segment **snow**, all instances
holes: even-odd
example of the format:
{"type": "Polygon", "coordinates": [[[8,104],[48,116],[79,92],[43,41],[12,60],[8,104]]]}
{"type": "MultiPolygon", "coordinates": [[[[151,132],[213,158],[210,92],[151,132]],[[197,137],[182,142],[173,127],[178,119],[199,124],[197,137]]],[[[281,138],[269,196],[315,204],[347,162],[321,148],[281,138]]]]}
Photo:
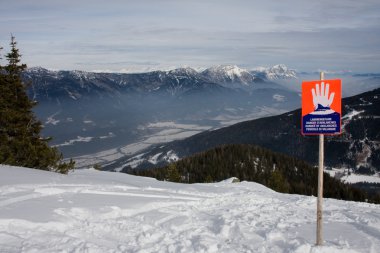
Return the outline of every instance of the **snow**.
{"type": "MultiPolygon", "coordinates": [[[[103,151],[97,153],[75,157],[73,158],[76,162],[76,167],[81,168],[91,166],[95,164],[106,164],[114,161],[122,157],[134,155],[155,144],[161,143],[165,143],[179,139],[183,139],[207,130],[211,128],[211,126],[205,126],[193,124],[183,124],[170,121],[164,121],[160,122],[155,122],[139,127],[139,130],[149,130],[149,135],[142,137],[142,139],[128,145],[103,151]]],[[[140,159],[131,158],[126,165],[130,165],[135,167],[144,160],[140,159]]],[[[61,144],[55,146],[71,145],[74,142],[86,140],[78,137],[77,139],[66,142],[61,144]]],[[[113,134],[109,134],[110,138],[116,136],[113,134]]],[[[103,138],[106,136],[102,136],[99,138],[103,138]]]]}
{"type": "Polygon", "coordinates": [[[333,168],[329,170],[325,170],[331,177],[335,177],[339,179],[343,182],[354,184],[363,182],[364,183],[380,183],[380,174],[378,173],[371,175],[356,174],[352,172],[348,173],[349,170],[346,168],[333,168]]]}
{"type": "MultiPolygon", "coordinates": [[[[239,66],[233,65],[219,65],[217,66],[213,66],[205,70],[204,72],[208,72],[208,73],[211,77],[222,78],[227,78],[228,81],[239,81],[244,85],[248,85],[248,81],[243,78],[241,78],[245,75],[253,77],[252,76],[248,70],[237,67],[239,66]]],[[[227,80],[222,81],[223,82],[227,80]]]]}
{"type": "Polygon", "coordinates": [[[364,175],[351,173],[350,175],[346,175],[341,178],[342,182],[353,183],[365,182],[370,183],[380,183],[380,175],[377,174],[372,176],[368,175],[364,175]]]}
{"type": "Polygon", "coordinates": [[[285,100],[285,96],[277,94],[275,94],[272,96],[274,97],[272,98],[278,102],[284,102],[285,100]]]}
{"type": "Polygon", "coordinates": [[[161,152],[159,153],[158,153],[151,157],[150,158],[148,161],[149,163],[156,164],[158,163],[159,156],[163,153],[161,152]]]}
{"type": "Polygon", "coordinates": [[[124,167],[129,166],[132,168],[135,168],[145,161],[147,159],[141,158],[147,153],[142,153],[140,154],[129,159],[128,159],[127,163],[123,164],[123,165],[118,167],[113,170],[117,172],[118,172],[122,171],[124,167]]]}
{"type": "Polygon", "coordinates": [[[54,118],[54,117],[58,115],[61,112],[59,111],[47,117],[47,119],[45,123],[46,125],[49,124],[56,125],[61,121],[54,118]]]}
{"type": "Polygon", "coordinates": [[[282,64],[278,64],[271,67],[257,67],[251,70],[253,71],[253,72],[266,74],[265,75],[265,77],[270,80],[287,79],[297,79],[297,74],[295,70],[289,69],[286,65],[282,64]]]}
{"type": "Polygon", "coordinates": [[[233,80],[235,76],[237,77],[241,77],[242,73],[245,73],[249,71],[242,69],[241,69],[235,65],[231,66],[229,66],[224,68],[226,72],[226,73],[230,78],[231,79],[233,80]]]}
{"type": "Polygon", "coordinates": [[[88,142],[93,141],[91,140],[95,137],[87,137],[77,136],[77,138],[75,139],[70,140],[60,144],[54,145],[54,147],[67,146],[72,145],[77,142],[88,142]]]}
{"type": "Polygon", "coordinates": [[[93,170],[78,170],[66,176],[44,171],[0,165],[0,252],[193,252],[360,252],[380,252],[380,210],[378,205],[325,199],[324,204],[324,246],[315,247],[315,214],[316,198],[312,197],[277,193],[261,185],[249,182],[233,183],[229,180],[220,183],[187,185],[160,181],[118,173],[104,172],[93,170]]]}
{"type": "Polygon", "coordinates": [[[144,162],[146,161],[150,163],[155,165],[159,162],[164,161],[171,163],[172,162],[180,160],[178,156],[173,150],[169,150],[164,156],[162,152],[160,152],[152,156],[148,159],[142,157],[147,153],[142,153],[135,156],[127,160],[127,162],[123,164],[123,165],[116,168],[114,170],[118,172],[122,171],[123,168],[128,166],[134,169],[144,162]]]}
{"type": "Polygon", "coordinates": [[[134,143],[118,148],[110,149],[93,154],[80,156],[72,158],[75,160],[77,169],[78,168],[82,168],[86,167],[91,166],[94,164],[106,164],[118,159],[127,155],[133,155],[152,145],[142,142],[137,142],[139,143],[134,143]]]}
{"type": "Polygon", "coordinates": [[[113,132],[109,132],[108,135],[98,137],[100,138],[98,139],[106,139],[116,137],[116,136],[113,132]]]}
{"type": "Polygon", "coordinates": [[[152,129],[156,128],[157,129],[161,129],[159,128],[165,129],[169,128],[187,130],[193,130],[202,131],[210,129],[210,126],[204,126],[193,124],[184,124],[178,123],[171,121],[163,121],[165,122],[160,122],[148,123],[146,127],[147,128],[152,129]]]}
{"type": "Polygon", "coordinates": [[[360,114],[364,112],[364,110],[360,111],[357,111],[353,109],[353,110],[342,117],[342,120],[346,120],[351,121],[354,116],[355,118],[355,116],[360,114]]]}
{"type": "Polygon", "coordinates": [[[209,68],[208,70],[211,72],[219,74],[222,73],[227,76],[232,80],[234,80],[236,76],[237,78],[241,77],[243,73],[250,73],[245,69],[239,68],[238,66],[234,65],[217,65],[219,66],[214,66],[209,68]]]}
{"type": "Polygon", "coordinates": [[[179,160],[179,156],[172,150],[171,150],[166,153],[167,154],[163,157],[163,161],[164,160],[168,162],[178,161],[179,160]]]}
{"type": "MultiPolygon", "coordinates": [[[[237,114],[239,115],[233,114],[222,114],[215,117],[211,118],[211,120],[219,121],[221,126],[223,127],[228,126],[239,123],[245,121],[251,120],[263,117],[273,116],[274,115],[278,115],[287,112],[286,110],[281,109],[273,107],[261,106],[257,106],[251,109],[251,111],[247,111],[244,115],[244,116],[237,114]]],[[[233,109],[225,108],[224,110],[230,113],[234,113],[237,109],[233,109]]]]}

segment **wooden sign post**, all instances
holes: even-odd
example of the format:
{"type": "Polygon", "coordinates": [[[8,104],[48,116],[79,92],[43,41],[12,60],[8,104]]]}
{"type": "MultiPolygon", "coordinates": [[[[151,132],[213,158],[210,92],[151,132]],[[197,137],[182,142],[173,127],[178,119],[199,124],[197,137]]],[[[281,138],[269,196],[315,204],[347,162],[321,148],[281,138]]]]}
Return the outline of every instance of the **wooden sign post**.
{"type": "Polygon", "coordinates": [[[319,149],[318,184],[317,192],[318,196],[317,201],[317,220],[316,245],[323,245],[322,229],[323,219],[322,221],[323,205],[323,182],[324,160],[324,135],[335,135],[341,133],[341,80],[324,80],[324,73],[320,72],[320,80],[314,81],[308,81],[302,82],[302,117],[301,126],[303,135],[319,135],[319,149]]]}
{"type": "MultiPolygon", "coordinates": [[[[323,199],[323,181],[324,159],[324,136],[323,134],[319,134],[319,157],[318,162],[319,160],[318,173],[318,186],[317,193],[318,191],[317,200],[317,222],[316,241],[316,245],[322,245],[323,243],[322,228],[322,221],[323,199]]],[[[320,72],[320,80],[324,80],[324,72],[320,72]]]]}

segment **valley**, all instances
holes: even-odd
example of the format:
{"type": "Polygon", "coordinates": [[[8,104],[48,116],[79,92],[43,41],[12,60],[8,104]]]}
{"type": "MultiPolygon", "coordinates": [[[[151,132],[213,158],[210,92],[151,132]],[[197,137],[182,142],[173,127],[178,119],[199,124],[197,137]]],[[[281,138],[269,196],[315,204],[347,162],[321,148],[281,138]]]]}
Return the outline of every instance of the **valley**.
{"type": "MultiPolygon", "coordinates": [[[[300,106],[299,88],[293,85],[303,78],[313,78],[314,73],[298,73],[281,64],[270,68],[259,68],[249,71],[233,65],[219,65],[200,71],[188,68],[134,74],[116,73],[97,73],[78,71],[51,71],[40,68],[32,68],[25,73],[25,79],[32,84],[29,89],[29,96],[39,102],[35,111],[44,124],[44,135],[54,137],[50,144],[60,149],[66,158],[75,158],[77,169],[100,165],[106,170],[120,171],[127,168],[146,168],[163,165],[222,144],[237,143],[246,143],[258,145],[303,159],[315,165],[315,156],[304,151],[315,148],[315,142],[310,137],[304,138],[299,134],[299,110],[292,111],[300,106]]],[[[339,160],[327,158],[327,166],[339,168],[350,167],[353,172],[374,174],[377,170],[378,137],[376,133],[374,121],[365,118],[378,119],[378,93],[364,96],[344,99],[343,128],[345,132],[342,137],[328,138],[327,149],[332,151],[339,160]],[[369,124],[368,136],[357,136],[359,124],[369,124]]],[[[377,76],[348,73],[341,73],[344,82],[344,93],[349,94],[362,90],[367,90],[377,86],[377,76]]]]}
{"type": "MultiPolygon", "coordinates": [[[[96,163],[104,164],[116,157],[135,152],[151,145],[185,138],[203,131],[221,128],[243,121],[283,113],[298,106],[298,93],[266,78],[267,72],[255,73],[233,66],[217,66],[201,72],[188,68],[137,74],[105,73],[94,73],[75,71],[51,71],[40,68],[32,68],[25,73],[26,82],[31,83],[28,95],[39,103],[35,111],[44,124],[44,135],[54,137],[50,144],[60,149],[66,158],[74,157],[79,167],[87,166],[96,163]],[[106,159],[104,153],[113,155],[106,159]]],[[[276,73],[276,78],[295,78],[295,73],[283,66],[276,66],[269,71],[276,73]]]]}

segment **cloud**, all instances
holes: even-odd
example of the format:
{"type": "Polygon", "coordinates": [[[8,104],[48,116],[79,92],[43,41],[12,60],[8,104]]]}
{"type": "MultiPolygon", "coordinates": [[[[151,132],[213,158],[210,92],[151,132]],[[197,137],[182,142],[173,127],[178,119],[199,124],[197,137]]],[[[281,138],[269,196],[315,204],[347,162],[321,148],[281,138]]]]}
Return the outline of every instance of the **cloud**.
{"type": "Polygon", "coordinates": [[[378,71],[380,46],[380,3],[376,1],[326,0],[309,2],[301,0],[283,1],[203,1],[199,0],[187,1],[115,1],[105,4],[101,1],[33,1],[19,0],[2,4],[0,8],[0,44],[6,47],[9,42],[10,33],[15,34],[26,63],[31,66],[39,65],[57,69],[77,69],[90,70],[95,69],[150,68],[149,62],[159,66],[179,66],[186,65],[201,67],[222,63],[232,63],[249,67],[261,65],[271,65],[282,62],[294,68],[305,70],[327,68],[378,71]]]}

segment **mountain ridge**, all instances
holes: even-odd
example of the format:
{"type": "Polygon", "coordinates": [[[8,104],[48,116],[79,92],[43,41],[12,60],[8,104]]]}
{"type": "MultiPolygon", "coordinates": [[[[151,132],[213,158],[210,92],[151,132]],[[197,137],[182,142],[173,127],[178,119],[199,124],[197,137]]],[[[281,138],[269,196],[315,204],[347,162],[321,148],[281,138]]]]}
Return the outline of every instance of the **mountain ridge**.
{"type": "Polygon", "coordinates": [[[166,71],[159,70],[143,73],[110,73],[92,72],[76,70],[71,71],[65,70],[50,70],[39,67],[33,67],[28,69],[24,74],[24,79],[32,82],[32,87],[29,91],[30,96],[37,100],[42,100],[49,99],[46,94],[54,93],[53,97],[67,98],[75,100],[98,93],[96,94],[104,93],[110,96],[115,94],[136,92],[141,93],[153,93],[166,92],[172,96],[181,95],[192,89],[199,89],[198,85],[208,89],[220,86],[227,88],[249,90],[255,87],[256,83],[263,83],[281,79],[280,75],[285,78],[295,78],[285,65],[277,65],[262,72],[256,71],[252,72],[245,69],[240,68],[235,65],[218,65],[206,69],[202,71],[197,71],[190,67],[174,69],[166,71]]]}

